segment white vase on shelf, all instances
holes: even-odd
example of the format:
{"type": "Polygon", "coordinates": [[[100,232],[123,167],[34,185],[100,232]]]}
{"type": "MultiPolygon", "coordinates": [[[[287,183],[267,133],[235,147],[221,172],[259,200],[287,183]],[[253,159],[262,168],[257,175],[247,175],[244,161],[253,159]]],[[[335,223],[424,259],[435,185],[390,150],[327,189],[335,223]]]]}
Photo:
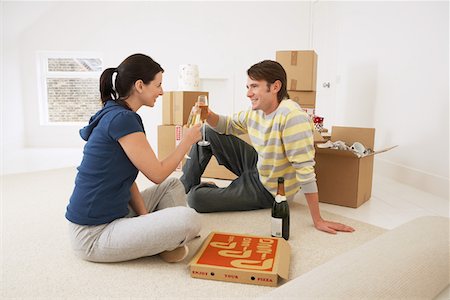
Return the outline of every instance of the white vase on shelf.
{"type": "Polygon", "coordinates": [[[199,71],[198,66],[194,64],[183,64],[179,66],[178,85],[178,90],[183,91],[198,91],[200,90],[200,86],[199,71]]]}

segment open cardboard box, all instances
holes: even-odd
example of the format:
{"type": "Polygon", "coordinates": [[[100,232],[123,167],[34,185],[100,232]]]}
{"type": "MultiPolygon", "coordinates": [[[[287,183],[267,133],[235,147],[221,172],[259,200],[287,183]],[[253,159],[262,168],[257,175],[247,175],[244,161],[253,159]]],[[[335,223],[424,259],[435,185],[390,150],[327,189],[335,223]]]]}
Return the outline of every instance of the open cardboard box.
{"type": "Polygon", "coordinates": [[[287,241],[282,238],[236,234],[232,233],[211,232],[206,239],[200,249],[193,258],[189,264],[191,277],[205,279],[245,283],[266,286],[278,286],[279,276],[288,280],[290,259],[290,247],[287,241]]]}
{"type": "MultiPolygon", "coordinates": [[[[318,148],[316,143],[315,152],[316,150],[315,158],[316,164],[315,169],[319,194],[319,201],[322,202],[356,208],[371,198],[374,155],[379,153],[386,152],[394,147],[387,148],[379,151],[375,151],[368,155],[363,157],[358,157],[351,151],[318,148]]],[[[375,128],[343,127],[333,126],[331,133],[331,141],[334,142],[340,140],[351,146],[354,142],[360,142],[367,148],[374,149],[375,128]]]]}

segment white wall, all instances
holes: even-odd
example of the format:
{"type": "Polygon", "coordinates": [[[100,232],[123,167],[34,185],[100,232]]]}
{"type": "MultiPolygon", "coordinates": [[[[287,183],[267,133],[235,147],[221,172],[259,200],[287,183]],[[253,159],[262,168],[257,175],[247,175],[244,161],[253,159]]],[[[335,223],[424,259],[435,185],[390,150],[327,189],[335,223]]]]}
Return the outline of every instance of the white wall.
{"type": "Polygon", "coordinates": [[[448,198],[449,176],[449,8],[448,2],[315,2],[314,6],[314,39],[313,48],[319,52],[318,113],[324,112],[326,124],[376,128],[376,149],[397,144],[399,148],[377,156],[376,166],[379,172],[396,179],[436,193],[448,198]],[[321,85],[323,81],[331,81],[332,91],[324,89],[321,85]]]}
{"type": "MultiPolygon", "coordinates": [[[[314,1],[310,2],[136,2],[4,2],[2,13],[3,80],[2,101],[2,149],[4,153],[3,172],[7,173],[69,165],[76,165],[80,162],[82,142],[78,135],[78,127],[39,127],[37,99],[36,51],[93,51],[103,53],[105,67],[115,66],[131,53],[142,52],[150,55],[164,67],[164,90],[177,89],[178,65],[185,63],[194,63],[199,65],[203,88],[211,93],[211,106],[221,113],[229,113],[248,107],[245,95],[246,71],[249,66],[263,59],[275,59],[275,50],[304,49],[314,48],[319,56],[317,112],[325,117],[325,126],[339,125],[376,127],[376,147],[400,144],[398,148],[379,156],[376,163],[376,171],[448,197],[449,136],[448,123],[448,57],[449,53],[448,2],[336,2],[314,1]],[[324,81],[331,82],[331,89],[321,88],[324,81]],[[429,148],[429,143],[439,142],[440,147],[429,148]]],[[[156,149],[156,126],[161,123],[161,105],[157,104],[155,108],[141,110],[150,144],[156,149]]]]}
{"type": "MultiPolygon", "coordinates": [[[[70,165],[79,163],[81,155],[77,151],[83,144],[78,134],[78,127],[39,126],[37,94],[36,51],[90,51],[103,53],[104,67],[116,66],[127,56],[136,52],[148,53],[165,68],[163,86],[165,90],[177,90],[178,65],[185,63],[194,63],[199,65],[203,88],[211,92],[211,105],[220,113],[232,113],[235,109],[247,108],[248,102],[245,96],[246,71],[249,66],[263,59],[274,58],[276,49],[289,48],[296,49],[307,48],[310,32],[309,24],[310,2],[275,3],[235,2],[230,3],[210,2],[67,2],[61,3],[7,2],[4,6],[3,16],[6,35],[11,36],[5,46],[4,60],[8,64],[4,70],[14,70],[14,77],[5,76],[5,102],[8,98],[8,112],[5,121],[5,144],[12,145],[5,148],[5,158],[3,172],[7,173],[39,168],[31,161],[46,162],[50,167],[60,152],[61,160],[70,165]],[[36,155],[44,155],[45,151],[35,152],[35,148],[59,148],[51,157],[40,157],[36,159],[36,155]],[[19,121],[10,115],[9,111],[14,111],[21,116],[19,121]],[[22,139],[21,143],[11,143],[17,137],[22,139]],[[277,22],[280,16],[290,21],[277,22]],[[12,124],[19,123],[22,131],[12,124]],[[31,157],[23,160],[23,155],[31,157]],[[73,148],[65,150],[60,147],[73,148]]],[[[161,123],[161,104],[152,109],[140,109],[151,145],[156,149],[156,126],[161,123]]]]}

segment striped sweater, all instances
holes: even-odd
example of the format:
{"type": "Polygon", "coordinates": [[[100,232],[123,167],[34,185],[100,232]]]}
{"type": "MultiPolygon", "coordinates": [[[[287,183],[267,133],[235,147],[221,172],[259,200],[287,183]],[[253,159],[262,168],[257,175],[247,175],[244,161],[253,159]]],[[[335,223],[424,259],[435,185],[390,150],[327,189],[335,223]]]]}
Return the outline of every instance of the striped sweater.
{"type": "Polygon", "coordinates": [[[228,117],[220,116],[215,130],[221,133],[237,135],[247,133],[253,146],[258,154],[258,160],[257,167],[262,184],[275,196],[277,191],[277,177],[285,177],[285,190],[287,198],[292,198],[301,187],[304,193],[317,193],[317,188],[314,167],[315,163],[314,158],[315,153],[313,138],[312,123],[308,115],[302,111],[299,105],[291,100],[283,100],[275,111],[266,116],[261,110],[249,110],[240,112],[228,117]]]}

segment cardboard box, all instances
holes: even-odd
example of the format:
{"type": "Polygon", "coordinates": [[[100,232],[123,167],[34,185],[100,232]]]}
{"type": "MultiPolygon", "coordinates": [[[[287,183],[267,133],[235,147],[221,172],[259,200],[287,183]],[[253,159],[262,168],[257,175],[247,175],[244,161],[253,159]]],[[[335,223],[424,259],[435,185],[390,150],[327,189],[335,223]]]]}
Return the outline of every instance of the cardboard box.
{"type": "MultiPolygon", "coordinates": [[[[165,159],[168,155],[174,151],[176,147],[180,142],[182,138],[183,134],[183,126],[177,125],[159,125],[157,133],[158,143],[157,147],[158,149],[158,159],[165,159]]],[[[176,170],[181,170],[183,164],[185,160],[185,159],[178,165],[176,170]]]]}
{"type": "MultiPolygon", "coordinates": [[[[166,158],[169,154],[173,152],[176,147],[180,142],[183,136],[183,126],[177,125],[159,125],[157,135],[158,133],[158,144],[157,148],[158,152],[158,159],[162,160],[166,158]]],[[[219,165],[215,157],[213,155],[210,161],[207,166],[202,176],[208,178],[213,178],[229,180],[233,180],[237,178],[237,176],[226,168],[226,167],[219,165]]],[[[250,144],[249,136],[246,133],[245,135],[237,136],[242,139],[246,142],[250,144]]],[[[180,171],[186,159],[184,159],[178,166],[176,170],[180,171]]]]}
{"type": "Polygon", "coordinates": [[[295,91],[316,91],[317,63],[317,54],[312,50],[305,50],[301,51],[276,51],[276,61],[280,63],[284,68],[287,74],[287,89],[295,91]]]}
{"type": "Polygon", "coordinates": [[[229,180],[233,180],[237,178],[237,176],[225,167],[219,164],[215,156],[212,156],[202,176],[202,177],[229,180]]]}
{"type": "Polygon", "coordinates": [[[278,286],[279,276],[288,280],[290,259],[290,246],[283,238],[265,237],[228,233],[212,232],[208,236],[200,249],[189,264],[191,277],[197,278],[253,284],[267,286],[278,286]]]}
{"type": "Polygon", "coordinates": [[[316,129],[313,130],[314,144],[320,143],[324,143],[331,139],[331,133],[329,133],[327,128],[322,128],[322,129],[320,132],[316,129]]]}
{"type": "MultiPolygon", "coordinates": [[[[363,157],[359,158],[351,151],[332,149],[324,149],[318,148],[316,143],[315,152],[316,150],[315,158],[316,164],[315,169],[319,194],[319,201],[321,202],[356,208],[365,202],[370,199],[372,189],[373,167],[374,155],[389,150],[393,147],[378,151],[363,157]]],[[[371,128],[341,127],[333,126],[331,132],[331,141],[335,142],[339,140],[344,141],[347,145],[351,145],[355,142],[360,142],[367,148],[373,149],[374,145],[375,129],[371,128]]]]}
{"type": "MultiPolygon", "coordinates": [[[[225,167],[219,164],[215,157],[213,156],[212,156],[210,161],[207,166],[202,176],[202,177],[211,178],[230,180],[233,180],[237,178],[237,176],[225,167]]],[[[243,134],[245,135],[236,136],[243,140],[247,143],[251,145],[251,143],[248,134],[243,134]]]]}
{"type": "MultiPolygon", "coordinates": [[[[207,166],[202,176],[206,178],[212,178],[228,180],[233,180],[237,178],[237,176],[225,167],[219,164],[214,156],[212,156],[210,161],[207,166]]],[[[323,133],[319,133],[318,131],[314,130],[314,143],[326,142],[330,138],[323,137],[323,133]]],[[[251,144],[248,134],[243,135],[237,136],[249,144],[251,144]]]]}
{"type": "Polygon", "coordinates": [[[299,104],[302,108],[315,108],[316,100],[316,93],[315,91],[309,92],[297,91],[293,91],[289,90],[288,93],[290,97],[290,99],[294,101],[299,104]]]}
{"type": "Polygon", "coordinates": [[[163,115],[162,119],[163,125],[185,125],[187,122],[192,108],[195,104],[199,95],[205,95],[209,96],[208,92],[181,91],[170,91],[168,92],[164,92],[162,105],[163,115]]]}
{"type": "Polygon", "coordinates": [[[312,118],[315,114],[315,108],[311,108],[302,106],[301,109],[305,112],[312,118]]]}

